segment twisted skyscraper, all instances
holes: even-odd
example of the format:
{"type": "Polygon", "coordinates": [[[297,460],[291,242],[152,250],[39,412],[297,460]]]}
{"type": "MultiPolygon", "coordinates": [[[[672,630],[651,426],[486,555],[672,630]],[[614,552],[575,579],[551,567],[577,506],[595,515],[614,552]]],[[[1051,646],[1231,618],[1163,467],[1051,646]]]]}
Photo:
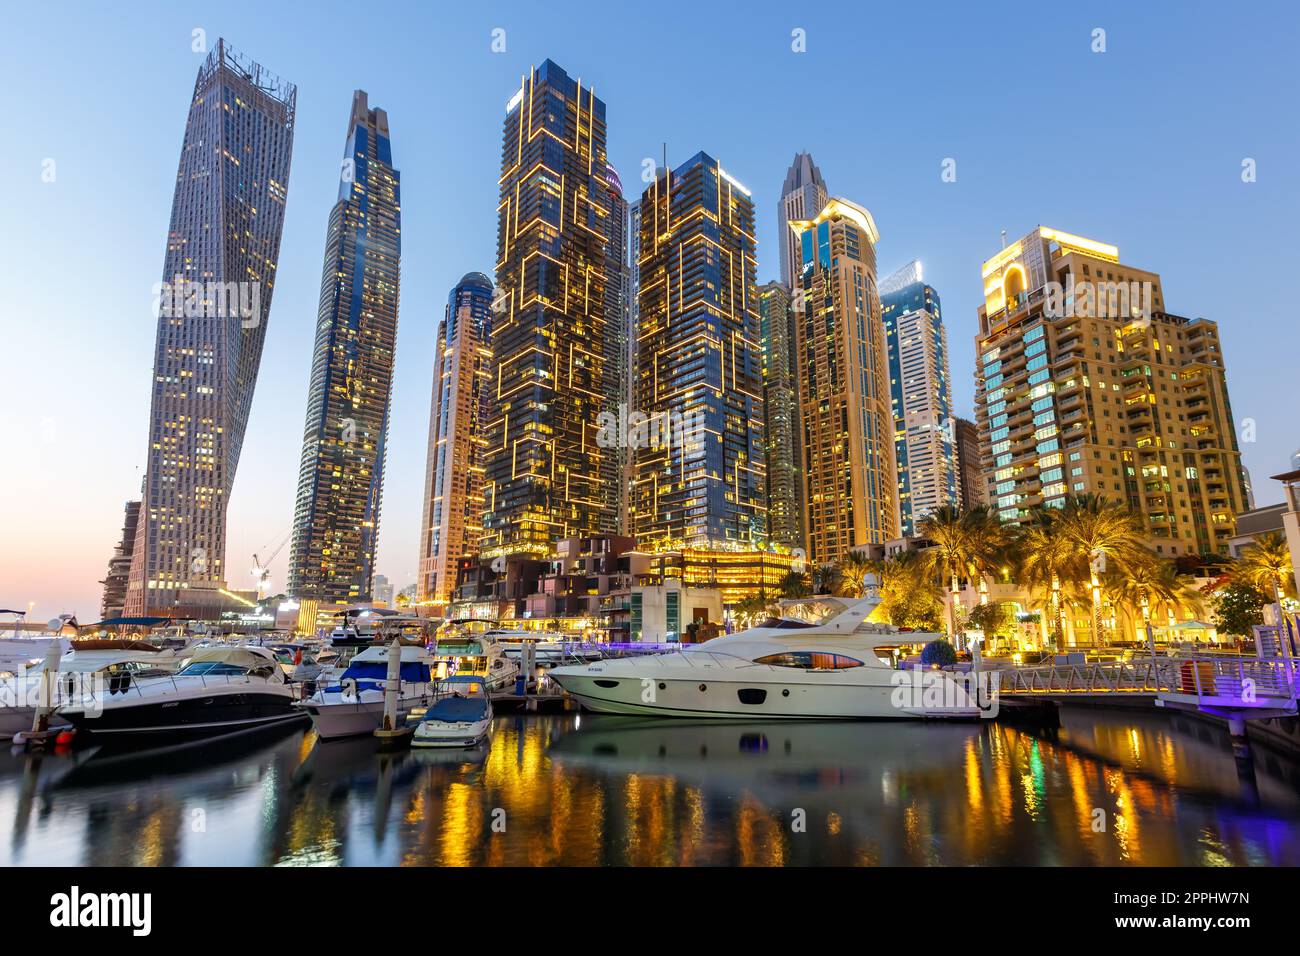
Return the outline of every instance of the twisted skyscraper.
{"type": "Polygon", "coordinates": [[[198,70],[176,180],[159,301],[150,422],[142,503],[125,602],[126,615],[160,613],[213,618],[224,608],[226,515],[261,359],[276,272],[290,168],[297,90],[220,41],[198,70]]]}

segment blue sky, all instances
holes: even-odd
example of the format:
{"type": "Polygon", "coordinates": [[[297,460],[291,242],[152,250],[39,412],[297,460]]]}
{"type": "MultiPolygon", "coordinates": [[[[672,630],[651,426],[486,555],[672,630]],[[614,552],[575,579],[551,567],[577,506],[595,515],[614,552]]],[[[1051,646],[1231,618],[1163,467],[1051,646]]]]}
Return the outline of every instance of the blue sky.
{"type": "MultiPolygon", "coordinates": [[[[190,50],[193,29],[219,37],[299,86],[297,127],[280,266],[258,389],[230,510],[228,565],[235,586],[255,552],[285,536],[292,512],[327,214],[334,200],[352,90],[363,87],[389,113],[395,162],[402,171],[404,251],[396,381],[378,566],[400,587],[414,579],[434,337],[449,287],[467,270],[494,271],[497,166],[504,104],[529,66],[549,56],[607,101],[610,156],[631,196],[638,188],[642,160],[666,149],[673,165],[704,148],[752,190],[759,209],[760,281],[777,274],[776,195],[794,151],[811,150],[832,191],[868,206],[883,235],[877,253],[882,275],[917,256],[943,299],[957,412],[971,414],[980,262],[999,248],[1001,229],[1016,238],[1041,223],[1117,244],[1123,261],[1160,273],[1170,310],[1220,322],[1236,419],[1253,419],[1255,441],[1242,445],[1260,504],[1281,499],[1269,475],[1285,470],[1300,441],[1291,371],[1300,335],[1286,281],[1297,260],[1296,8],[1290,4],[1096,3],[1066,9],[1019,4],[491,3],[278,4],[263,2],[27,5],[9,10],[0,40],[0,99],[11,133],[0,163],[6,187],[0,257],[7,271],[0,329],[4,349],[10,459],[0,469],[0,606],[34,603],[36,618],[72,609],[92,619],[125,499],[137,495],[144,454],[154,331],[149,299],[160,272],[181,135],[200,55],[190,50]],[[957,182],[940,182],[943,159],[956,159],[957,182]],[[1243,158],[1257,161],[1257,182],[1241,182],[1243,158]],[[1106,52],[1091,52],[1093,29],[1106,30],[1106,52]],[[806,31],[806,53],[792,52],[792,30],[806,31]],[[506,52],[491,52],[495,28],[505,29],[506,52]],[[41,180],[51,158],[55,181],[41,180]]],[[[273,582],[284,584],[285,553],[273,564],[273,582]]]]}

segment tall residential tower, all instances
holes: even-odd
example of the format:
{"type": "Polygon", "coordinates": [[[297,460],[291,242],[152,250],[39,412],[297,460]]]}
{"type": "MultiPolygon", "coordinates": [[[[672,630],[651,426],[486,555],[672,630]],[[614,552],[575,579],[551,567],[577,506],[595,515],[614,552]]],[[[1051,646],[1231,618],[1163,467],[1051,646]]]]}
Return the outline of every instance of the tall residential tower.
{"type": "Polygon", "coordinates": [[[439,324],[434,367],[417,590],[418,602],[447,605],[455,585],[457,559],[477,554],[482,533],[484,508],[483,462],[486,440],[483,431],[487,419],[493,382],[491,345],[493,286],[488,276],[476,272],[465,275],[450,293],[443,320],[439,324]]]}
{"type": "Polygon", "coordinates": [[[370,599],[381,503],[398,315],[401,237],[399,173],[393,166],[386,111],[369,108],[365,91],[354,92],[338,197],[329,217],[290,557],[289,594],[294,598],[347,604],[370,599]]]}
{"type": "Polygon", "coordinates": [[[219,40],[197,73],[176,180],[161,285],[143,496],[125,602],[126,615],[162,613],[213,619],[230,604],[225,596],[226,516],[258,373],[276,275],[291,160],[297,90],[219,40]]]}
{"type": "Polygon", "coordinates": [[[768,513],[769,535],[774,542],[790,547],[803,547],[804,541],[801,453],[801,427],[798,390],[795,315],[791,307],[790,289],[782,282],[772,281],[758,288],[765,417],[765,442],[768,488],[768,513]]]}
{"type": "Polygon", "coordinates": [[[813,218],[790,223],[800,238],[802,268],[795,293],[802,296],[803,308],[797,315],[798,380],[804,436],[804,473],[808,559],[814,566],[833,563],[851,550],[899,538],[895,459],[886,344],[876,277],[875,248],[879,235],[870,213],[861,205],[834,197],[813,218]]]}
{"type": "Polygon", "coordinates": [[[671,172],[662,169],[640,200],[637,409],[656,423],[636,449],[635,480],[632,495],[633,528],[639,549],[660,551],[684,547],[754,548],[766,544],[766,480],[753,203],[749,191],[702,151],[671,172]]]}
{"type": "Polygon", "coordinates": [[[824,208],[829,198],[825,182],[810,153],[802,152],[796,154],[784,181],[778,203],[778,230],[780,262],[780,279],[789,289],[795,287],[802,264],[802,254],[797,233],[791,228],[790,223],[812,219],[824,208]]]}
{"type": "Polygon", "coordinates": [[[1202,319],[1192,320],[1166,312],[1159,275],[1121,263],[1115,246],[1041,226],[988,259],[983,265],[984,301],[978,312],[976,416],[989,498],[1005,522],[1024,522],[1036,505],[1060,506],[1068,495],[1090,493],[1126,504],[1144,518],[1152,547],[1164,555],[1226,553],[1236,514],[1244,510],[1247,497],[1216,323],[1202,319]]]}
{"type": "Polygon", "coordinates": [[[912,537],[920,520],[941,507],[959,504],[959,483],[950,393],[948,350],[938,294],[923,280],[921,262],[914,261],[880,282],[881,303],[888,355],[901,536],[912,537]]]}
{"type": "Polygon", "coordinates": [[[492,413],[487,427],[485,553],[549,554],[557,540],[617,530],[618,449],[601,447],[597,439],[600,413],[610,400],[610,337],[621,320],[608,290],[611,201],[606,154],[605,105],[591,89],[549,60],[531,70],[507,105],[503,131],[497,247],[498,310],[492,332],[495,377],[492,386],[492,413]]]}

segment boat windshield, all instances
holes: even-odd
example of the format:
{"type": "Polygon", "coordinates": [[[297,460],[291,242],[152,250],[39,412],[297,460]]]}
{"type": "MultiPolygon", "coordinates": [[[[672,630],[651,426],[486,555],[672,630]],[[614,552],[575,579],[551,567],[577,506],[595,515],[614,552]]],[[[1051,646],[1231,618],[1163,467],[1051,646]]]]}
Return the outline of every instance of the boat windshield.
{"type": "Polygon", "coordinates": [[[216,661],[200,661],[188,665],[178,672],[177,676],[205,676],[228,675],[241,675],[247,672],[245,668],[235,664],[216,661]]]}

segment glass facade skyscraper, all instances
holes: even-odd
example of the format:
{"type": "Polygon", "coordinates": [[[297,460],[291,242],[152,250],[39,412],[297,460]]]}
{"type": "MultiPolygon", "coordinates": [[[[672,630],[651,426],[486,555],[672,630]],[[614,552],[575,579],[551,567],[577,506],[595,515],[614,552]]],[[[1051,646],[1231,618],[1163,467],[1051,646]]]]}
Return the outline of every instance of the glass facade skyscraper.
{"type": "Polygon", "coordinates": [[[892,418],[889,401],[887,356],[876,276],[875,249],[879,236],[870,212],[858,204],[834,197],[814,218],[791,223],[799,236],[803,266],[795,292],[802,293],[803,309],[797,315],[798,384],[805,437],[804,457],[808,558],[815,565],[833,563],[855,548],[887,542],[899,537],[892,418]]]}
{"type": "Polygon", "coordinates": [[[765,438],[768,490],[768,520],[770,537],[774,542],[791,547],[802,547],[804,535],[801,458],[801,432],[798,391],[795,373],[799,365],[795,348],[796,335],[789,288],[784,283],[773,281],[758,288],[765,416],[765,438]]]}
{"type": "Polygon", "coordinates": [[[497,309],[492,332],[495,376],[492,386],[492,414],[487,427],[485,554],[548,554],[559,539],[617,530],[618,455],[598,442],[599,416],[611,399],[610,336],[617,334],[616,297],[608,296],[611,200],[606,155],[606,106],[593,92],[549,59],[529,72],[508,104],[504,124],[498,214],[497,309]]]}
{"type": "Polygon", "coordinates": [[[767,495],[753,202],[747,189],[726,173],[716,160],[701,151],[674,171],[662,170],[640,200],[637,409],[657,423],[637,445],[632,507],[634,532],[641,550],[665,550],[681,547],[755,548],[767,543],[767,495]]]}
{"type": "Polygon", "coordinates": [[[254,393],[274,287],[291,161],[297,89],[219,41],[198,71],[184,136],[171,213],[160,294],[145,478],[124,610],[132,616],[157,613],[213,618],[230,605],[225,596],[226,515],[254,393]]]}
{"type": "Polygon", "coordinates": [[[959,501],[955,425],[952,420],[948,350],[938,294],[924,281],[921,262],[914,261],[880,282],[881,303],[889,366],[891,411],[893,416],[901,535],[912,536],[919,521],[942,506],[956,506],[959,501]]]}
{"type": "Polygon", "coordinates": [[[784,181],[778,205],[778,228],[781,281],[793,290],[803,263],[798,234],[790,226],[790,222],[811,219],[826,205],[829,196],[824,178],[808,152],[796,153],[784,181]]]}
{"type": "Polygon", "coordinates": [[[289,594],[298,599],[347,604],[370,599],[380,515],[398,314],[401,240],[400,174],[393,166],[388,120],[385,110],[369,108],[365,91],[354,93],[338,198],[329,216],[309,394],[290,554],[289,594]]]}
{"type": "Polygon", "coordinates": [[[416,600],[442,606],[449,602],[456,583],[456,560],[477,553],[481,539],[484,513],[483,462],[486,440],[483,431],[489,410],[493,381],[491,347],[493,288],[490,278],[474,271],[464,276],[450,293],[444,317],[439,325],[434,367],[416,600]]]}

